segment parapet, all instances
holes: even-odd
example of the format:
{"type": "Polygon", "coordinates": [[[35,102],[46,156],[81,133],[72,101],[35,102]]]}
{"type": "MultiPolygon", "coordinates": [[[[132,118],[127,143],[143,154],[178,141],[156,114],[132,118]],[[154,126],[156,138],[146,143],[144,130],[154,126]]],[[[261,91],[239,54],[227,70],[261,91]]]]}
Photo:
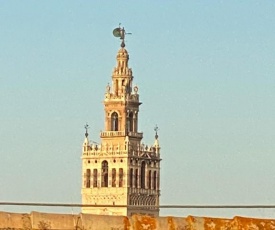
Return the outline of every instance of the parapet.
{"type": "Polygon", "coordinates": [[[25,213],[16,213],[0,212],[0,230],[8,229],[13,230],[70,230],[74,229],[81,230],[141,230],[209,230],[271,230],[275,229],[275,219],[262,219],[242,217],[237,216],[232,219],[215,218],[205,217],[196,217],[192,216],[184,217],[158,217],[156,218],[147,216],[135,215],[130,217],[118,216],[106,216],[86,214],[81,213],[77,215],[33,212],[29,214],[25,213]]]}

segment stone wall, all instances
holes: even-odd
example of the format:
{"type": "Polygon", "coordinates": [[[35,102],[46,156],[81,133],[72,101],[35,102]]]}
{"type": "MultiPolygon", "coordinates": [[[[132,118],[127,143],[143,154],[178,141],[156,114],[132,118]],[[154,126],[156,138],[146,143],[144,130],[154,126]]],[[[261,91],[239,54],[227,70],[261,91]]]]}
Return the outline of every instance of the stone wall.
{"type": "Polygon", "coordinates": [[[160,217],[156,218],[145,216],[140,216],[136,215],[131,217],[115,216],[102,216],[86,214],[73,215],[67,214],[57,214],[33,212],[29,214],[0,212],[0,230],[46,230],[144,230],[160,230],[164,229],[171,230],[275,230],[275,220],[269,219],[257,219],[241,217],[235,217],[232,219],[213,218],[188,216],[189,217],[160,217]]]}

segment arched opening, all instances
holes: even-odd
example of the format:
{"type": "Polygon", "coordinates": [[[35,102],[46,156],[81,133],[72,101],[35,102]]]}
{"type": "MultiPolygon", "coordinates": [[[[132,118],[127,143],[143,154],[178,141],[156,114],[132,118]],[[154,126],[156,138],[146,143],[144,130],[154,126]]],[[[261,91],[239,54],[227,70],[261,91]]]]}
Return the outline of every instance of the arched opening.
{"type": "Polygon", "coordinates": [[[112,187],[116,187],[116,170],[114,167],[112,170],[112,187]]]}
{"type": "Polygon", "coordinates": [[[93,172],[93,187],[97,187],[97,182],[98,178],[97,180],[98,174],[97,176],[98,172],[97,169],[94,169],[93,172]]]}
{"type": "Polygon", "coordinates": [[[113,112],[111,116],[111,131],[118,131],[118,114],[115,112],[113,112]]]}
{"type": "Polygon", "coordinates": [[[119,187],[123,187],[123,169],[121,168],[119,168],[119,187]]]}
{"type": "Polygon", "coordinates": [[[90,169],[86,169],[86,188],[90,188],[90,184],[91,174],[91,170],[90,169]]]}
{"type": "Polygon", "coordinates": [[[134,126],[133,119],[133,114],[134,113],[130,112],[128,118],[127,124],[128,132],[132,132],[134,130],[133,127],[134,126]]]}
{"type": "Polygon", "coordinates": [[[129,186],[132,187],[133,187],[133,170],[131,167],[130,171],[129,182],[129,186]]]}
{"type": "Polygon", "coordinates": [[[114,86],[115,90],[115,95],[119,94],[118,93],[118,80],[116,80],[115,83],[115,88],[114,86]]]}
{"type": "Polygon", "coordinates": [[[135,188],[138,188],[138,169],[136,169],[135,172],[135,188]]]}
{"type": "Polygon", "coordinates": [[[145,186],[145,161],[142,161],[141,166],[141,174],[140,174],[141,188],[143,188],[144,190],[145,186]]]}
{"type": "Polygon", "coordinates": [[[101,187],[108,187],[108,163],[105,159],[105,161],[103,161],[101,167],[102,165],[102,169],[101,172],[102,170],[101,174],[102,172],[101,177],[101,185],[102,183],[101,187]]]}
{"type": "Polygon", "coordinates": [[[151,189],[151,179],[152,175],[151,174],[151,170],[149,170],[148,175],[148,189],[151,189]]]}
{"type": "Polygon", "coordinates": [[[122,93],[125,93],[123,94],[127,93],[126,85],[125,84],[125,80],[122,80],[121,84],[122,88],[122,93]]]}
{"type": "Polygon", "coordinates": [[[153,180],[153,189],[156,190],[157,188],[157,173],[158,172],[154,171],[153,180]]]}

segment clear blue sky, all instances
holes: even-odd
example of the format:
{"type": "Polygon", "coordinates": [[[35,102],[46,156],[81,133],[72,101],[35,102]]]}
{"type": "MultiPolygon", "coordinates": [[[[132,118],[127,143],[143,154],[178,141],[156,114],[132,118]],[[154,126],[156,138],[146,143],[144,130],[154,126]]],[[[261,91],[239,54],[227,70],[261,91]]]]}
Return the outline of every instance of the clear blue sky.
{"type": "MultiPolygon", "coordinates": [[[[90,136],[93,141],[99,142],[99,133],[104,124],[102,102],[106,84],[111,81],[112,70],[116,63],[115,58],[120,42],[112,36],[112,31],[120,22],[132,35],[126,37],[126,47],[130,55],[130,62],[143,104],[140,111],[139,130],[144,132],[144,143],[153,144],[155,123],[160,127],[159,136],[163,159],[161,167],[161,204],[275,204],[275,140],[275,31],[275,2],[270,0],[220,1],[76,1],[1,1],[0,10],[0,168],[0,201],[81,203],[81,148],[84,137],[84,125],[87,121],[91,125],[90,136]]],[[[162,210],[162,215],[193,215],[224,216],[245,215],[274,217],[275,210],[162,210]]],[[[25,207],[7,207],[1,206],[0,210],[23,211],[31,210],[61,212],[72,212],[68,209],[25,207]]]]}

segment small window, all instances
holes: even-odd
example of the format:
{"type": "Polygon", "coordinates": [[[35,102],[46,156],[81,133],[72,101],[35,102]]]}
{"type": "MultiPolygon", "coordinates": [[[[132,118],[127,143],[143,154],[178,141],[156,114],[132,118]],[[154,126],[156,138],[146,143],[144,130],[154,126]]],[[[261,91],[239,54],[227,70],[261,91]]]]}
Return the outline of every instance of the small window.
{"type": "Polygon", "coordinates": [[[141,174],[140,174],[141,188],[143,188],[144,190],[145,186],[145,161],[143,161],[141,165],[141,174]]]}
{"type": "Polygon", "coordinates": [[[94,169],[93,172],[93,187],[97,187],[97,186],[98,174],[97,176],[98,172],[97,169],[94,169]]]}
{"type": "Polygon", "coordinates": [[[130,132],[134,131],[133,126],[134,122],[133,121],[133,114],[131,111],[127,120],[127,128],[128,132],[130,132]]]}
{"type": "Polygon", "coordinates": [[[112,170],[112,187],[116,187],[116,170],[114,167],[112,170]]]}
{"type": "Polygon", "coordinates": [[[119,170],[119,187],[123,187],[123,170],[121,167],[119,170]]]}
{"type": "Polygon", "coordinates": [[[132,111],[129,115],[129,126],[130,124],[129,131],[131,131],[132,133],[133,129],[133,123],[134,125],[133,120],[133,115],[132,111]]]}
{"type": "Polygon", "coordinates": [[[86,188],[90,188],[90,181],[91,177],[90,179],[91,175],[91,171],[92,170],[88,169],[86,171],[86,188]]]}
{"type": "Polygon", "coordinates": [[[131,167],[130,171],[130,175],[129,182],[130,187],[133,187],[133,170],[131,167]]]}
{"type": "Polygon", "coordinates": [[[135,188],[138,188],[138,169],[136,169],[135,172],[135,188]]]}
{"type": "Polygon", "coordinates": [[[152,175],[151,174],[151,170],[149,170],[148,175],[148,189],[151,189],[151,179],[152,175]]]}
{"type": "Polygon", "coordinates": [[[106,160],[102,162],[102,168],[101,183],[102,183],[101,187],[108,187],[108,163],[106,160]]]}
{"type": "Polygon", "coordinates": [[[154,171],[153,180],[153,189],[156,190],[157,188],[157,173],[158,172],[154,171]]]}
{"type": "Polygon", "coordinates": [[[118,131],[118,115],[115,111],[113,114],[112,112],[111,119],[111,131],[118,131]]]}

